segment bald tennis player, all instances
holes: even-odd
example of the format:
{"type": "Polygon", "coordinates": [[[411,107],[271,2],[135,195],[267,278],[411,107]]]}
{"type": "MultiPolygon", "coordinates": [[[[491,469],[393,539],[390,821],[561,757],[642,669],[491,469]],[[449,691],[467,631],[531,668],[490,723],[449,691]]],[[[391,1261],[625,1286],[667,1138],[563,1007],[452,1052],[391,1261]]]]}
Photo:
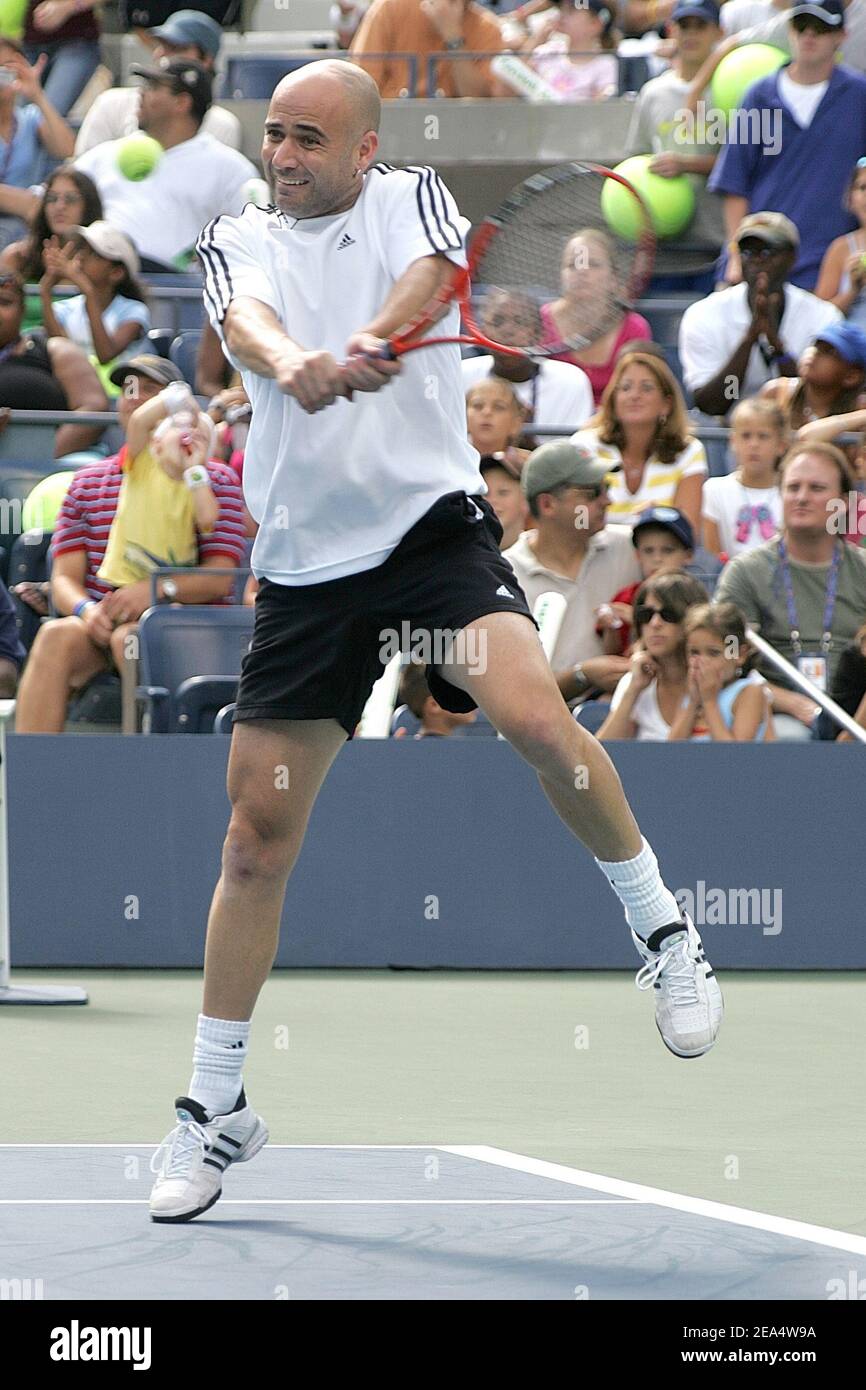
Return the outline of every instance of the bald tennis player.
{"type": "MultiPolygon", "coordinates": [[[[558,689],[516,576],[497,548],[501,532],[467,435],[458,346],[422,349],[395,363],[376,356],[385,339],[420,311],[454,264],[465,265],[465,224],[447,188],[431,168],[396,169],[376,162],[380,105],[374,81],[348,62],[329,60],[306,66],[280,81],[270,102],[261,154],[274,205],[216,219],[199,239],[208,314],[231,363],[239,369],[254,409],[243,469],[246,502],[259,527],[251,562],[259,582],[253,642],[243,662],[227,772],[231,814],[207,930],[203,1005],[195,1036],[192,1080],[176,1104],[178,1122],[154,1158],[153,1221],[187,1222],[217,1202],[227,1166],[252,1159],[268,1139],[266,1126],[245,1098],[243,1074],[253,1011],[275,956],[285,892],[319,788],[342,745],[353,734],[375,681],[384,670],[383,644],[406,623],[430,642],[429,686],[446,711],[481,709],[534,769],[557,815],[591,853],[622,903],[642,965],[637,981],[654,989],[657,1024],[667,1048],[682,1058],[702,1055],[713,1045],[722,1017],[721,994],[693,925],[662,881],[655,855],[637,826],[612,763],[599,743],[575,722],[558,689]]],[[[564,440],[537,451],[550,486],[539,504],[572,517],[604,506],[604,465],[564,440]]],[[[459,311],[452,307],[438,327],[445,335],[458,331],[459,311]]]]}

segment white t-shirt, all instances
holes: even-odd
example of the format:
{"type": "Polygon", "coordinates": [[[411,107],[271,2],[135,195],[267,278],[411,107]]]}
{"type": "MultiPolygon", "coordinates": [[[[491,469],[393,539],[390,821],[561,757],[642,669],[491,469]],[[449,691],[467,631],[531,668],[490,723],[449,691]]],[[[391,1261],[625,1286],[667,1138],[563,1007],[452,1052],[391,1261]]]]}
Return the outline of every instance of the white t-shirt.
{"type": "MultiPolygon", "coordinates": [[[[723,477],[710,478],[705,482],[702,495],[702,514],[715,523],[718,529],[722,552],[726,552],[729,558],[762,544],[780,529],[782,520],[782,507],[780,490],[777,485],[767,489],[746,488],[733,473],[723,477]],[[771,534],[762,534],[760,520],[752,510],[747,520],[743,519],[743,530],[748,529],[748,538],[742,541],[737,539],[738,519],[746,509],[757,509],[766,508],[774,528],[771,534]]],[[[765,529],[771,524],[765,521],[765,529]]]]}
{"type": "MultiPolygon", "coordinates": [[[[135,350],[153,350],[141,343],[150,328],[151,320],[150,313],[145,303],[117,294],[101,315],[107,332],[114,333],[123,323],[134,322],[140,326],[142,332],[124,352],[131,355],[135,350]]],[[[82,293],[58,302],[54,306],[54,314],[69,338],[80,346],[90,355],[94,352],[92,333],[85,297],[82,293]]]]}
{"type": "MultiPolygon", "coordinates": [[[[718,373],[744,338],[752,318],[747,299],[748,289],[744,282],[714,293],[688,307],[682,317],[679,335],[679,355],[685,384],[692,391],[706,384],[718,373]]],[[[784,284],[785,304],[780,326],[780,335],[785,348],[796,360],[822,329],[842,318],[840,311],[832,304],[795,285],[784,284]]],[[[741,384],[741,397],[754,395],[765,382],[778,375],[776,366],[767,364],[757,345],[752,350],[744,380],[741,384]]]]}
{"type": "MultiPolygon", "coordinates": [[[[141,87],[121,87],[110,89],[98,95],[85,116],[75,142],[75,155],[79,156],[100,144],[122,138],[138,131],[141,87]]],[[[230,148],[241,149],[242,131],[239,119],[231,112],[219,106],[212,106],[207,110],[199,131],[211,135],[230,148]]]]}
{"type": "MultiPolygon", "coordinates": [[[[522,403],[533,410],[532,421],[525,426],[530,434],[533,424],[542,429],[560,428],[566,431],[581,426],[595,411],[591,384],[585,372],[575,365],[557,361],[541,362],[538,375],[531,381],[509,383],[522,403]]],[[[463,359],[462,366],[464,392],[489,375],[493,369],[493,357],[488,355],[463,359]]]]}
{"type": "Polygon", "coordinates": [[[817,109],[828,87],[828,81],[815,84],[798,83],[792,80],[787,70],[783,68],[779,74],[779,93],[800,127],[805,129],[810,125],[817,109]]]}
{"type": "Polygon", "coordinates": [[[651,506],[674,506],[676,493],[680,483],[685,478],[697,475],[703,477],[707,475],[708,467],[703,443],[690,436],[683,450],[669,463],[664,463],[652,456],[646,463],[638,491],[632,494],[627,488],[621,453],[617,446],[599,441],[597,426],[575,432],[573,441],[590,449],[599,459],[609,461],[612,472],[606,478],[609,500],[606,516],[607,523],[633,526],[641,512],[651,506]]]}
{"type": "MultiPolygon", "coordinates": [[[[378,393],[357,393],[352,403],[342,399],[311,416],[271,381],[237,364],[254,412],[245,452],[244,489],[248,508],[259,525],[251,562],[255,575],[288,585],[313,584],[374,568],[384,561],[406,533],[439,498],[452,490],[481,495],[487,490],[478,468],[479,456],[468,440],[459,348],[456,344],[417,350],[403,357],[403,372],[378,393]]],[[[312,219],[296,219],[248,204],[239,218],[223,216],[206,226],[196,247],[205,269],[205,307],[218,334],[232,299],[248,296],[269,305],[293,340],[305,348],[324,350],[343,361],[349,338],[376,316],[396,282],[415,261],[439,253],[464,266],[467,223],[459,214],[453,199],[432,168],[395,169],[377,164],[366,174],[361,194],[348,212],[312,219]]],[[[438,336],[459,332],[459,310],[453,305],[435,327],[438,336]]]]}
{"type": "Polygon", "coordinates": [[[127,233],[143,256],[168,264],[192,247],[203,226],[221,213],[240,214],[246,200],[246,184],[258,175],[254,166],[240,152],[228,148],[211,135],[200,132],[192,138],[166,150],[149,176],[138,182],[127,180],[117,167],[118,141],[111,141],[91,149],[75,161],[76,166],[93,178],[102,199],[105,219],[127,233]]]}
{"type": "Polygon", "coordinates": [[[754,25],[760,24],[773,17],[778,13],[771,0],[729,0],[721,5],[720,18],[720,27],[725,35],[729,36],[754,25]]]}
{"type": "MultiPolygon", "coordinates": [[[[650,683],[637,697],[633,705],[630,718],[636,726],[635,741],[668,741],[671,726],[666,722],[661,712],[658,701],[657,680],[653,679],[650,683]]],[[[611,700],[611,709],[615,710],[621,703],[632,681],[632,675],[629,671],[621,679],[617,685],[611,700]]]]}

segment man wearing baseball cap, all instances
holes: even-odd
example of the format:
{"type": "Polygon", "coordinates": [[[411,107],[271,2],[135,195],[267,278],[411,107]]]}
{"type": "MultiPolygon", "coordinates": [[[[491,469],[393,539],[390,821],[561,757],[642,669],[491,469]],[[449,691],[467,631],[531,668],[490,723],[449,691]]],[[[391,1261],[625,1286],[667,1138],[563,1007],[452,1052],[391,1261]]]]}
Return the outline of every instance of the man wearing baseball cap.
{"type": "MultiPolygon", "coordinates": [[[[644,84],[638,95],[627,138],[626,151],[629,156],[652,154],[651,172],[665,178],[688,174],[696,195],[696,214],[688,230],[688,242],[708,248],[707,260],[716,255],[724,239],[721,200],[706,195],[706,184],[719,152],[719,145],[687,137],[699,133],[686,127],[683,120],[684,107],[691,83],[718,43],[721,35],[718,5],[712,0],[676,0],[669,21],[669,31],[677,46],[669,68],[644,84]]],[[[686,283],[678,277],[680,289],[712,290],[712,274],[686,283]]],[[[703,99],[710,104],[706,92],[703,99]]]]}
{"type": "MultiPolygon", "coordinates": [[[[151,62],[157,64],[163,59],[194,60],[213,75],[222,40],[222,27],[210,16],[195,10],[178,10],[162,24],[144,33],[144,40],[151,49],[151,62]]],[[[76,139],[75,154],[80,155],[97,145],[132,134],[139,129],[141,86],[113,88],[99,95],[86,114],[76,139]]],[[[201,129],[231,148],[240,150],[242,137],[241,126],[237,117],[225,108],[211,104],[203,118],[201,129]]]]}
{"type": "Polygon", "coordinates": [[[148,176],[136,182],[125,177],[118,164],[121,142],[115,140],[93,147],[75,161],[95,182],[102,198],[105,218],[130,235],[139,250],[144,271],[168,271],[193,247],[202,227],[223,213],[239,215],[248,199],[248,183],[258,177],[255,167],[238,151],[227,147],[203,129],[203,121],[211,105],[212,73],[193,59],[163,58],[151,65],[133,67],[131,72],[146,79],[139,96],[139,127],[162,146],[162,153],[148,176]]]}
{"type": "MultiPolygon", "coordinates": [[[[786,214],[800,231],[799,251],[790,278],[795,285],[811,290],[815,286],[823,257],[830,243],[857,225],[843,202],[851,171],[866,147],[866,77],[836,62],[846,29],[843,0],[822,0],[816,4],[797,4],[786,13],[793,62],[750,86],[741,101],[743,117],[729,124],[728,140],[710,179],[709,188],[725,196],[725,222],[731,236],[749,210],[770,209],[786,214]]],[[[724,272],[727,280],[734,283],[741,273],[735,254],[724,272]]]]}
{"type": "Polygon", "coordinates": [[[679,336],[679,353],[685,386],[692,392],[697,408],[710,416],[724,416],[740,400],[756,393],[766,382],[777,376],[796,376],[799,356],[822,329],[840,321],[841,314],[832,304],[789,282],[800,241],[798,229],[789,218],[778,212],[761,211],[744,217],[732,235],[742,266],[743,281],[691,304],[682,317],[679,336]]]}
{"type": "Polygon", "coordinates": [[[532,608],[544,592],[555,591],[567,598],[567,608],[551,662],[564,697],[571,702],[592,689],[613,690],[629,664],[622,658],[605,656],[601,637],[596,631],[596,610],[619,590],[641,577],[629,528],[606,524],[607,493],[604,480],[610,466],[584,447],[567,440],[551,440],[534,451],[524,464],[521,483],[530,513],[530,526],[505,553],[532,608]]]}
{"type": "MultiPolygon", "coordinates": [[[[135,623],[152,603],[150,578],[114,587],[98,574],[106,558],[129,452],[125,444],[117,455],[77,470],[70,484],[51,539],[51,597],[58,617],[42,624],[34,641],[18,694],[15,731],[22,733],[62,733],[70,695],[77,695],[96,675],[118,670],[123,656],[116,635],[127,623],[135,623]]],[[[234,580],[228,575],[209,576],[200,570],[233,568],[241,564],[244,553],[243,501],[237,477],[227,465],[208,460],[207,478],[219,508],[213,531],[197,538],[197,573],[157,580],[158,601],[202,604],[229,602],[234,580]]],[[[157,356],[143,353],[116,367],[110,378],[121,390],[116,412],[125,434],[135,411],[167,389],[177,392],[184,379],[173,363],[157,356]]]]}

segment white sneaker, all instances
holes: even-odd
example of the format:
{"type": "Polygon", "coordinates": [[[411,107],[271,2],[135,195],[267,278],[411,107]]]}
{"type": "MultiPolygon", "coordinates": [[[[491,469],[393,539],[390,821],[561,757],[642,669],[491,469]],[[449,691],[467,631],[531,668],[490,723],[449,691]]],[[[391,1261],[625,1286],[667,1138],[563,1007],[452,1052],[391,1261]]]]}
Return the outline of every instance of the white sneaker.
{"type": "Polygon", "coordinates": [[[721,989],[703,950],[701,940],[690,917],[683,911],[683,928],[664,938],[658,951],[652,950],[632,931],[635,945],[646,964],[637,974],[635,983],[640,990],[654,988],[656,992],[656,1024],[665,1044],[677,1057],[688,1058],[701,1056],[713,1046],[721,1024],[724,1009],[721,989]]]}
{"type": "Polygon", "coordinates": [[[237,1108],[228,1114],[211,1117],[199,1103],[187,1097],[180,1097],[175,1101],[179,1123],[158,1148],[151,1161],[151,1170],[158,1174],[150,1199],[150,1215],[153,1222],[183,1222],[191,1220],[209,1209],[221,1195],[223,1173],[231,1163],[247,1161],[255,1156],[268,1140],[267,1127],[247,1103],[242,1090],[237,1108]]]}

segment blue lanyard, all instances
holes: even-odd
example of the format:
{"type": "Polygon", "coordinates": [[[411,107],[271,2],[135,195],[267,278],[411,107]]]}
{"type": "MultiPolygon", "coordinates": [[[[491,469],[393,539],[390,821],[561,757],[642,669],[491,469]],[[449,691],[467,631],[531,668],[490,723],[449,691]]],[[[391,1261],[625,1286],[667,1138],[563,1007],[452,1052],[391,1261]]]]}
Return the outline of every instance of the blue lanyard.
{"type": "Polygon", "coordinates": [[[13,148],[18,128],[18,124],[17,115],[13,112],[11,129],[9,139],[7,143],[2,163],[0,166],[0,183],[5,183],[13,152],[13,148]]]}
{"type": "MultiPolygon", "coordinates": [[[[837,542],[834,553],[826,588],[821,651],[825,656],[829,655],[831,644],[831,628],[837,592],[839,571],[841,562],[841,542],[837,542]]],[[[778,548],[779,559],[784,582],[789,622],[791,627],[790,637],[794,651],[795,658],[799,658],[802,652],[797,611],[793,591],[792,579],[784,539],[780,538],[778,548]]]]}

